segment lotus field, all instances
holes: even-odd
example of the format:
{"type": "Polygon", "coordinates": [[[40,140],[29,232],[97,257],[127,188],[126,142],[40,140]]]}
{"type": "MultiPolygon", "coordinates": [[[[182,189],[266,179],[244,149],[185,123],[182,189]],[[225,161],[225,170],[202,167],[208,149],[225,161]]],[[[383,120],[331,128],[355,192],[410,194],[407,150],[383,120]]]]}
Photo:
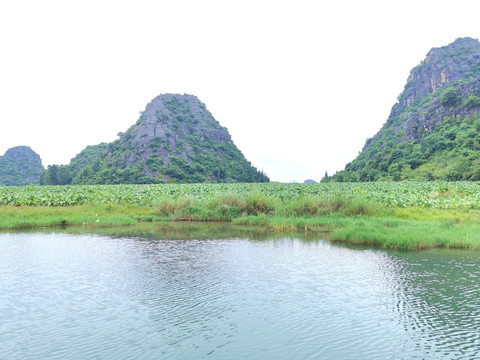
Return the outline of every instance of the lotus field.
{"type": "Polygon", "coordinates": [[[364,199],[376,204],[388,207],[419,207],[445,209],[480,209],[480,183],[474,182],[375,182],[373,183],[343,183],[297,184],[265,183],[259,184],[176,184],[154,185],[103,185],[0,187],[0,205],[28,206],[66,206],[86,204],[118,204],[151,206],[159,204],[166,200],[177,200],[181,198],[190,198],[198,200],[208,200],[222,195],[255,196],[274,199],[285,203],[296,200],[309,197],[323,199],[339,197],[354,199],[364,199]]]}

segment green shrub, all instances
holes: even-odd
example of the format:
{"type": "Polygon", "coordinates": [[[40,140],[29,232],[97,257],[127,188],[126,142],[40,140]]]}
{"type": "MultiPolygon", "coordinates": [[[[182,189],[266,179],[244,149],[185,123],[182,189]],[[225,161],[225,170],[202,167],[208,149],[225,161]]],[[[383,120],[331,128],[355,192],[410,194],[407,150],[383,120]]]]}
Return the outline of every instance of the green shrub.
{"type": "Polygon", "coordinates": [[[468,98],[465,100],[464,105],[467,109],[470,109],[475,108],[480,106],[480,98],[472,94],[470,94],[468,98]]]}
{"type": "Polygon", "coordinates": [[[457,105],[458,105],[461,100],[461,96],[460,96],[457,91],[454,87],[450,87],[446,89],[445,89],[442,94],[440,100],[442,105],[446,107],[453,107],[457,105]]]}

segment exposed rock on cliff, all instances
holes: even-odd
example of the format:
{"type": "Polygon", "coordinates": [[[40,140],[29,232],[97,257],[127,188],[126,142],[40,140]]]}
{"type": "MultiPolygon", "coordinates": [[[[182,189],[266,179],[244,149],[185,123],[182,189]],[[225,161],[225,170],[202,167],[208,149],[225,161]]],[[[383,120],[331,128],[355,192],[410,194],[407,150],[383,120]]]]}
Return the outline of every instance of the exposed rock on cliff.
{"type": "Polygon", "coordinates": [[[417,179],[480,180],[480,137],[480,118],[477,113],[480,108],[480,42],[471,38],[461,38],[446,46],[430,50],[424,60],[412,70],[405,86],[382,129],[372,138],[367,140],[362,151],[356,159],[347,165],[344,170],[325,180],[354,181],[417,179]]]}
{"type": "Polygon", "coordinates": [[[153,99],[146,107],[137,122],[124,133],[119,133],[119,139],[111,143],[89,146],[74,158],[67,167],[52,168],[59,176],[55,179],[50,168],[43,176],[43,183],[101,184],[106,183],[158,183],[170,181],[179,182],[193,182],[218,181],[259,182],[268,181],[267,177],[250,164],[234,144],[228,131],[217,122],[203,104],[194,95],[163,94],[153,99]]]}

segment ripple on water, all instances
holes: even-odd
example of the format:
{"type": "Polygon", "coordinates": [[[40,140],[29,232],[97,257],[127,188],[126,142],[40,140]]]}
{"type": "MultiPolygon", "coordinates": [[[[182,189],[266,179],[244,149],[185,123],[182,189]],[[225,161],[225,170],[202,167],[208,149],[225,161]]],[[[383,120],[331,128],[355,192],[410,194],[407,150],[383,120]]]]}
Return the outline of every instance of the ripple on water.
{"type": "Polygon", "coordinates": [[[13,359],[129,359],[211,359],[322,359],[474,358],[480,356],[479,322],[480,310],[478,282],[480,260],[478,253],[455,251],[430,251],[410,253],[358,250],[334,246],[327,242],[290,239],[259,241],[243,239],[215,240],[152,240],[80,235],[40,234],[2,235],[0,241],[0,358],[13,359]]]}

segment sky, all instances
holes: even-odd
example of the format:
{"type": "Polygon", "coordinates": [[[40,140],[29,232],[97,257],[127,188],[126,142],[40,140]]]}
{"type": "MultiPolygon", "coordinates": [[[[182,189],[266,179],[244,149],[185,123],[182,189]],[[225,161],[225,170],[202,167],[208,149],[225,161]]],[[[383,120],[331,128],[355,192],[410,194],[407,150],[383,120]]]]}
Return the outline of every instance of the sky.
{"type": "Polygon", "coordinates": [[[323,176],[341,170],[358,155],[367,139],[375,134],[385,122],[413,67],[419,64],[431,48],[447,45],[459,37],[480,38],[479,14],[480,2],[467,0],[339,1],[225,0],[89,1],[16,0],[0,2],[0,155],[13,146],[27,145],[40,155],[44,166],[67,163],[86,146],[111,141],[134,124],[149,101],[163,93],[194,94],[203,102],[220,124],[228,129],[234,142],[252,164],[267,174],[271,180],[285,182],[309,179],[319,181],[323,176]]]}

